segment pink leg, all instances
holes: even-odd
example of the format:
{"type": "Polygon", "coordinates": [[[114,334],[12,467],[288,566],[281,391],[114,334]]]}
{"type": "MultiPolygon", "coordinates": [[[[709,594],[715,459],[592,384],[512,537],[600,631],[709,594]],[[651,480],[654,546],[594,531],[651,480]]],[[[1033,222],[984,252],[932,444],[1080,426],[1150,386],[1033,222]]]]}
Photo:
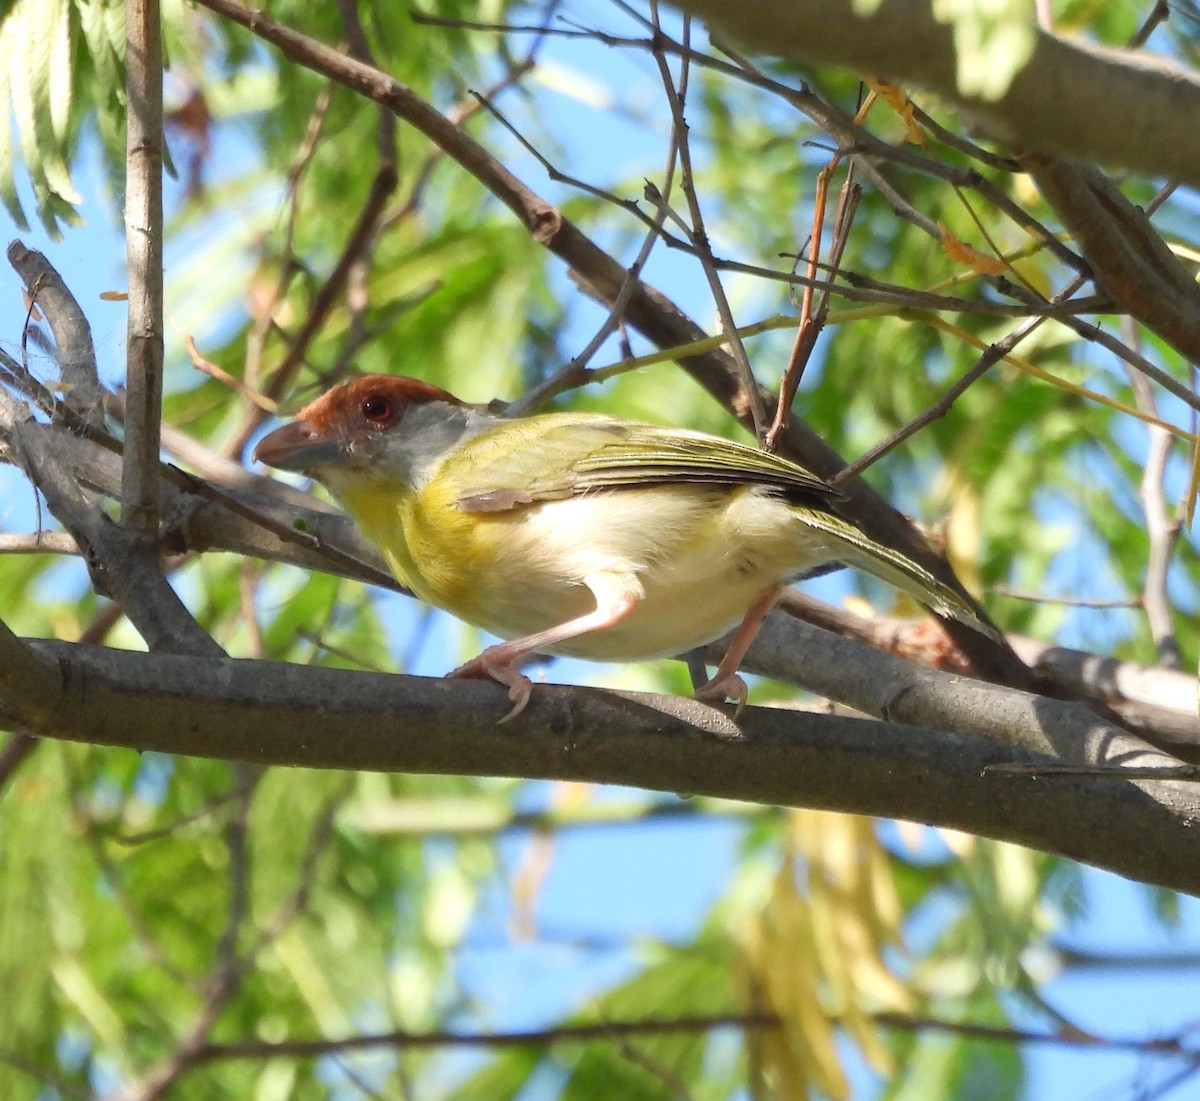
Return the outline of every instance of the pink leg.
{"type": "Polygon", "coordinates": [[[737,671],[764,620],[779,598],[783,587],[775,587],[763,593],[748,610],[734,635],[714,677],[696,691],[695,699],[718,704],[730,698],[736,701],[735,719],[740,714],[747,701],[747,687],[737,671]]]}
{"type": "Polygon", "coordinates": [[[551,628],[486,648],[480,655],[449,673],[448,677],[490,678],[507,687],[509,697],[515,706],[500,722],[506,722],[524,710],[531,696],[532,682],[515,667],[515,663],[528,654],[550,645],[610,626],[628,615],[640,601],[640,595],[629,592],[627,586],[615,587],[609,579],[589,579],[588,586],[597,597],[597,609],[551,628]]]}

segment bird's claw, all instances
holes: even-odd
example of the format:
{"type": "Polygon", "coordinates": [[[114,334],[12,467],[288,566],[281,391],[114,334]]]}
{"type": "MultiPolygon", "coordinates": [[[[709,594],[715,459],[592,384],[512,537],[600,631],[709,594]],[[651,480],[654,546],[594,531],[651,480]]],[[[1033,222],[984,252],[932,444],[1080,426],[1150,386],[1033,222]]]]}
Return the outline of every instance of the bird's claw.
{"type": "Polygon", "coordinates": [[[735,700],[734,720],[738,719],[747,703],[748,691],[745,681],[737,673],[719,674],[695,690],[695,698],[700,701],[719,705],[730,699],[735,700]]]}
{"type": "Polygon", "coordinates": [[[506,723],[517,716],[526,708],[532,693],[532,682],[507,660],[498,660],[494,654],[489,661],[490,648],[477,657],[465,663],[447,674],[447,678],[490,679],[506,687],[509,699],[514,705],[508,713],[498,721],[498,725],[506,723]]]}

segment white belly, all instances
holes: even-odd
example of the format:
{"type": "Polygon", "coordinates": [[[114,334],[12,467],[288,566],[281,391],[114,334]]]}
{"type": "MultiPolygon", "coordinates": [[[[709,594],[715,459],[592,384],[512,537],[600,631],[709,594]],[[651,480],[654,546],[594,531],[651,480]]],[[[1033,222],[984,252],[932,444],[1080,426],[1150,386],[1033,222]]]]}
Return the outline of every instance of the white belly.
{"type": "Polygon", "coordinates": [[[641,597],[631,612],[616,623],[545,648],[548,652],[596,660],[631,661],[678,654],[716,639],[739,622],[750,606],[765,592],[838,555],[835,542],[799,522],[788,504],[754,489],[680,492],[676,489],[649,488],[549,502],[522,514],[520,539],[512,541],[513,560],[496,571],[510,582],[491,591],[485,580],[477,592],[478,623],[495,634],[511,638],[530,634],[595,610],[596,600],[586,581],[591,578],[641,597]],[[578,538],[581,531],[592,533],[586,541],[578,538]]]}

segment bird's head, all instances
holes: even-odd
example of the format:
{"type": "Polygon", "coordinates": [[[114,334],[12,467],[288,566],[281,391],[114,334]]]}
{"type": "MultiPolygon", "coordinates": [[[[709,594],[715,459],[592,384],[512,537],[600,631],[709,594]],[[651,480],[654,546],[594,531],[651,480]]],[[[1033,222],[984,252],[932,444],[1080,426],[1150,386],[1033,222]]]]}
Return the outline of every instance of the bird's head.
{"type": "Polygon", "coordinates": [[[294,420],[265,436],[255,448],[254,459],[279,469],[302,472],[335,488],[344,478],[359,479],[363,474],[415,484],[435,461],[463,438],[473,417],[470,408],[441,388],[412,378],[374,374],[341,383],[302,409],[294,420]]]}

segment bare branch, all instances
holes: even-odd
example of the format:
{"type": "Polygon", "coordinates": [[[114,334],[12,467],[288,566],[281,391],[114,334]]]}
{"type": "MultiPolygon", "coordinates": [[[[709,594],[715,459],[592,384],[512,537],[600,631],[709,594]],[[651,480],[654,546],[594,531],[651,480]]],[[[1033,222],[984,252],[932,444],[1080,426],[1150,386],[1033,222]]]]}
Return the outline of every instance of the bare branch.
{"type": "MultiPolygon", "coordinates": [[[[837,486],[848,478],[858,475],[889,452],[922,429],[948,413],[957,399],[996,364],[1010,354],[1019,343],[1039,328],[1045,317],[1032,317],[1023,322],[1004,337],[990,345],[967,372],[943,392],[935,402],[848,466],[831,481],[837,486]]],[[[1055,303],[1069,299],[1083,283],[1082,278],[1077,278],[1054,299],[1055,303]]]]}
{"type": "Polygon", "coordinates": [[[238,1059],[311,1058],[333,1053],[384,1047],[416,1049],[471,1047],[521,1047],[620,1039],[635,1036],[640,1037],[708,1032],[720,1028],[773,1028],[778,1026],[778,1017],[767,1013],[731,1013],[669,1019],[599,1022],[592,1024],[569,1025],[540,1031],[493,1033],[412,1032],[403,1030],[384,1033],[366,1034],[331,1040],[251,1041],[210,1045],[200,1054],[203,1061],[238,1059]]]}
{"type": "Polygon", "coordinates": [[[49,323],[55,340],[55,353],[65,390],[64,403],[85,423],[96,428],[104,428],[104,394],[98,376],[96,356],[89,323],[82,309],[55,269],[42,253],[29,249],[15,239],[7,248],[7,258],[24,282],[27,294],[36,301],[49,323]]]}
{"type": "MultiPolygon", "coordinates": [[[[532,1031],[475,1033],[394,1031],[315,1040],[251,1040],[209,1044],[200,1052],[200,1062],[248,1059],[311,1058],[353,1051],[381,1048],[414,1049],[537,1047],[598,1041],[617,1041],[662,1035],[701,1034],[724,1028],[751,1030],[779,1028],[781,1020],[770,1012],[748,1012],[685,1017],[602,1021],[532,1031]]],[[[881,1027],[908,1032],[943,1032],[976,1040],[1018,1045],[1044,1045],[1130,1052],[1195,1059],[1197,1055],[1183,1035],[1144,1039],[1106,1036],[1080,1030],[1040,1031],[884,1011],[870,1016],[881,1027]]]]}
{"type": "Polygon", "coordinates": [[[80,554],[81,552],[75,540],[69,533],[54,531],[38,531],[25,534],[12,534],[0,533],[0,554],[24,554],[39,553],[80,554]]]}
{"type": "MultiPolygon", "coordinates": [[[[1150,445],[1139,489],[1149,543],[1142,602],[1161,665],[1173,669],[1180,669],[1181,658],[1167,585],[1172,556],[1181,531],[1180,522],[1169,514],[1164,483],[1173,442],[1172,435],[1159,426],[1147,424],[1150,445]]],[[[1139,409],[1153,416],[1158,416],[1158,404],[1148,380],[1134,368],[1128,367],[1127,372],[1139,409]]],[[[1131,322],[1125,324],[1126,338],[1130,346],[1136,346],[1138,334],[1131,322]]]]}
{"type": "MultiPolygon", "coordinates": [[[[699,197],[696,190],[690,148],[690,128],[684,115],[690,63],[685,55],[681,60],[678,87],[662,50],[654,49],[653,54],[671,112],[673,138],[678,151],[680,170],[680,188],[686,199],[690,216],[688,235],[707,281],[739,376],[739,392],[734,401],[734,409],[739,418],[748,418],[760,443],[764,440],[768,429],[765,403],[741,339],[715,263],[699,197]]],[[[652,1],[653,22],[656,39],[660,31],[657,5],[652,1]]],[[[686,50],[690,37],[690,19],[684,19],[683,45],[686,50]]]]}
{"type": "MultiPolygon", "coordinates": [[[[213,657],[127,652],[41,640],[25,642],[32,651],[60,664],[65,687],[38,735],[222,759],[328,768],[570,779],[926,821],[1026,844],[1116,871],[1133,879],[1200,894],[1200,834],[1191,825],[1200,814],[1200,788],[1168,781],[1127,781],[1119,778],[1120,757],[1134,741],[1098,721],[1082,739],[1062,724],[1064,710],[1055,701],[1028,699],[1024,714],[1043,719],[1042,744],[1053,744],[1063,756],[1053,758],[974,737],[911,725],[749,707],[737,726],[720,710],[681,698],[539,685],[526,712],[508,726],[497,726],[506,698],[498,686],[213,657]],[[989,767],[1017,763],[1050,765],[1063,759],[1112,766],[1112,776],[1048,780],[988,774],[989,767]]],[[[30,733],[14,700],[0,693],[0,723],[30,733]]],[[[907,716],[914,707],[887,691],[898,686],[893,679],[877,694],[907,716]]],[[[916,704],[928,709],[936,686],[915,682],[916,704]]],[[[1128,755],[1135,765],[1159,759],[1151,750],[1128,755]]]]}
{"type": "MultiPolygon", "coordinates": [[[[117,601],[149,646],[178,652],[211,653],[220,649],[193,619],[160,570],[156,555],[145,551],[140,535],[114,524],[100,508],[96,497],[83,491],[65,455],[70,441],[84,442],[55,426],[46,426],[23,418],[13,402],[4,397],[0,402],[0,425],[8,437],[9,445],[33,484],[43,493],[49,507],[83,551],[97,591],[117,601]]],[[[153,468],[157,478],[158,464],[156,455],[153,468]]]]}
{"type": "Polygon", "coordinates": [[[1200,722],[1196,715],[1197,678],[1177,670],[1153,667],[1054,645],[1031,639],[1013,639],[1013,646],[1035,670],[1040,680],[1058,685],[1063,689],[1081,692],[1103,701],[1146,704],[1191,719],[1193,724],[1200,722]]]}
{"type": "MultiPolygon", "coordinates": [[[[1180,762],[1082,706],[935,670],[891,655],[876,652],[798,620],[769,616],[742,665],[745,669],[807,687],[813,692],[889,721],[945,729],[1002,742],[1076,763],[1172,768],[1180,762]]],[[[720,641],[709,648],[712,655],[722,648],[720,641]]]]}
{"type": "Polygon", "coordinates": [[[1193,361],[1200,360],[1200,290],[1153,228],[1145,212],[1126,199],[1112,181],[1095,168],[1083,167],[1028,153],[1021,160],[1076,241],[1093,268],[1097,284],[1133,316],[1193,361]]]}
{"type": "Polygon", "coordinates": [[[56,704],[56,700],[62,689],[62,680],[54,662],[30,650],[11,630],[6,623],[0,620],[0,693],[17,702],[23,723],[36,727],[56,704]]]}
{"type": "Polygon", "coordinates": [[[129,283],[126,392],[129,412],[126,423],[122,488],[122,522],[149,550],[157,546],[159,509],[157,468],[159,460],[163,359],[163,294],[162,175],[163,153],[162,104],[162,51],[159,0],[128,0],[126,11],[126,56],[127,148],[125,204],[127,273],[129,283]]]}

